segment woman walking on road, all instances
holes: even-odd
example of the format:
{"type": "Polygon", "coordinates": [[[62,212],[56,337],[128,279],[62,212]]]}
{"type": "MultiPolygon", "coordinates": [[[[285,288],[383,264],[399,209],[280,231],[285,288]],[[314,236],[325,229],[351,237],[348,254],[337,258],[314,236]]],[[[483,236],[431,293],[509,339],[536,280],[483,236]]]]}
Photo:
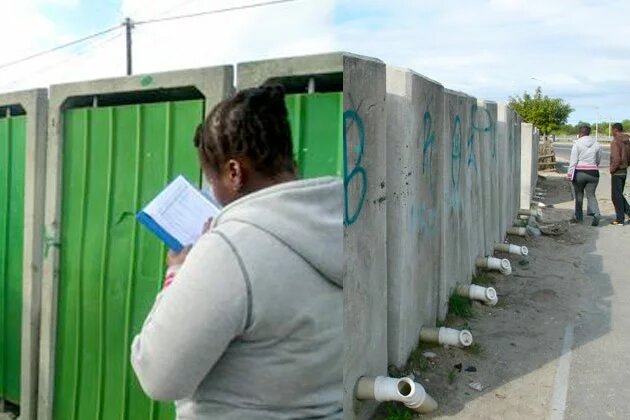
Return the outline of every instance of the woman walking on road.
{"type": "Polygon", "coordinates": [[[573,144],[567,177],[572,182],[575,192],[575,210],[574,221],[579,222],[583,221],[583,201],[585,191],[588,200],[587,211],[589,215],[593,215],[592,226],[598,226],[600,219],[600,212],[595,192],[599,182],[599,166],[601,159],[601,147],[597,141],[590,136],[591,130],[589,126],[581,126],[579,132],[579,138],[573,144]]]}

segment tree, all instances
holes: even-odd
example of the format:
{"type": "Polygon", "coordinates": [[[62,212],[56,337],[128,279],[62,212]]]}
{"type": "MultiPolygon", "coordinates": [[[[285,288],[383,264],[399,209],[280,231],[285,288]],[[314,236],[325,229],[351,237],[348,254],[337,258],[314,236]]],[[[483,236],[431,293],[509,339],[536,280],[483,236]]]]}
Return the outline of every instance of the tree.
{"type": "Polygon", "coordinates": [[[524,121],[530,123],[539,128],[542,134],[546,136],[560,129],[567,121],[573,109],[570,105],[560,98],[553,98],[542,94],[542,88],[538,87],[533,96],[527,92],[524,92],[523,96],[510,97],[509,106],[514,110],[522,117],[524,121]]]}

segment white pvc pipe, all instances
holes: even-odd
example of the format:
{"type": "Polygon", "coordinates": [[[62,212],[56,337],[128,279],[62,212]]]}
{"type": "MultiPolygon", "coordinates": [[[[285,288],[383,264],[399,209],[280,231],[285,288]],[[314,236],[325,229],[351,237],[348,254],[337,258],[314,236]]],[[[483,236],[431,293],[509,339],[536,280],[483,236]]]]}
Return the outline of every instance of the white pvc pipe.
{"type": "Polygon", "coordinates": [[[507,233],[508,235],[525,236],[527,235],[527,231],[526,228],[522,227],[511,227],[507,229],[507,233]]]}
{"type": "Polygon", "coordinates": [[[510,261],[506,259],[501,259],[493,257],[483,257],[477,259],[476,266],[479,268],[485,268],[489,270],[494,270],[499,271],[505,275],[509,275],[512,273],[512,269],[510,261]]]}
{"type": "Polygon", "coordinates": [[[411,379],[407,377],[401,378],[395,378],[379,376],[375,378],[362,377],[358,380],[355,394],[357,399],[362,400],[375,400],[380,402],[395,401],[403,403],[404,405],[418,413],[429,413],[436,410],[438,406],[437,402],[429,395],[426,392],[422,386],[411,379]]]}
{"type": "Polygon", "coordinates": [[[522,209],[518,211],[519,216],[529,216],[540,217],[541,215],[539,209],[531,210],[533,209],[522,209]]]}
{"type": "Polygon", "coordinates": [[[528,223],[529,221],[529,217],[526,217],[522,219],[521,218],[517,218],[513,220],[512,225],[515,227],[521,227],[528,223]]]}
{"type": "Polygon", "coordinates": [[[420,334],[420,341],[426,342],[437,343],[441,345],[446,345],[460,347],[469,347],[473,342],[473,337],[470,331],[466,330],[459,330],[443,327],[438,328],[422,328],[420,334]]]}
{"type": "Polygon", "coordinates": [[[497,252],[506,252],[510,254],[522,256],[528,256],[528,248],[525,246],[521,246],[510,244],[504,244],[496,243],[494,249],[497,252]]]}
{"type": "Polygon", "coordinates": [[[459,296],[466,297],[472,300],[476,300],[490,306],[495,306],[498,302],[498,298],[496,290],[492,287],[485,287],[477,285],[472,284],[457,287],[456,292],[459,296]]]}

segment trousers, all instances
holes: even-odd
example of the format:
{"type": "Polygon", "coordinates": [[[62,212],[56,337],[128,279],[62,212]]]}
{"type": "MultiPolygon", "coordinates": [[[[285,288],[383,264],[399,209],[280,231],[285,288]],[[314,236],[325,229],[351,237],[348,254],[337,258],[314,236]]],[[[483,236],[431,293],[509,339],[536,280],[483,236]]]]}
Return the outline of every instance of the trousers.
{"type": "Polygon", "coordinates": [[[626,175],[611,175],[611,189],[612,201],[615,208],[616,216],[616,221],[620,223],[624,223],[624,214],[630,216],[630,206],[625,198],[623,194],[625,186],[626,180],[626,175]]]}
{"type": "Polygon", "coordinates": [[[599,216],[600,212],[595,192],[599,182],[599,177],[589,173],[578,171],[576,171],[573,181],[573,184],[575,192],[575,218],[579,221],[583,221],[583,204],[585,192],[588,202],[587,209],[589,213],[599,216]]]}

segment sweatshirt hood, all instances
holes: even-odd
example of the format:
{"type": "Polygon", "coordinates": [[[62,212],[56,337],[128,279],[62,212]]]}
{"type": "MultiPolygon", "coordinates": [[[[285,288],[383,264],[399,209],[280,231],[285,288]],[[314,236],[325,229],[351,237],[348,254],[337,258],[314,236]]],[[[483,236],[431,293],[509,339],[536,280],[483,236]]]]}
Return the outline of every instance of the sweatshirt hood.
{"type": "Polygon", "coordinates": [[[294,181],[281,184],[250,194],[226,206],[214,222],[214,227],[230,221],[235,221],[248,224],[258,228],[273,236],[303,258],[318,272],[329,281],[341,287],[343,286],[343,186],[341,180],[331,177],[294,181]]]}
{"type": "Polygon", "coordinates": [[[596,142],[596,139],[590,136],[585,136],[578,139],[578,141],[583,145],[588,148],[592,147],[596,142]]]}

